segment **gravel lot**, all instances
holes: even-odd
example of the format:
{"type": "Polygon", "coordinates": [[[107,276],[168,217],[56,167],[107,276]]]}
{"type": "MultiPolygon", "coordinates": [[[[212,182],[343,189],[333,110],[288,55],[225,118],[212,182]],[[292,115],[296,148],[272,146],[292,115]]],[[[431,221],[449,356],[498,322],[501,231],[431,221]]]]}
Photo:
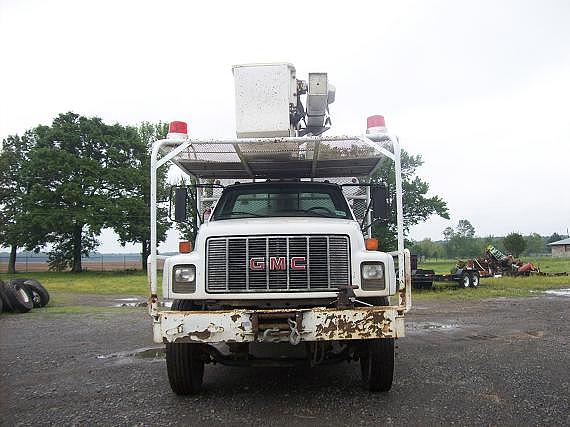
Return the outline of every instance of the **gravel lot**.
{"type": "MultiPolygon", "coordinates": [[[[0,424],[60,424],[149,425],[164,424],[275,425],[424,424],[495,425],[570,425],[570,297],[544,297],[457,302],[433,301],[418,303],[407,321],[408,338],[398,340],[396,378],[392,391],[385,394],[368,394],[359,384],[359,366],[355,363],[320,368],[272,369],[231,368],[218,365],[206,367],[204,393],[197,397],[178,398],[169,389],[164,358],[135,356],[140,349],[153,346],[150,325],[145,308],[122,308],[84,314],[31,313],[23,315],[1,315],[0,323],[0,424]]],[[[79,297],[79,303],[110,305],[113,300],[91,297],[79,297]]]]}

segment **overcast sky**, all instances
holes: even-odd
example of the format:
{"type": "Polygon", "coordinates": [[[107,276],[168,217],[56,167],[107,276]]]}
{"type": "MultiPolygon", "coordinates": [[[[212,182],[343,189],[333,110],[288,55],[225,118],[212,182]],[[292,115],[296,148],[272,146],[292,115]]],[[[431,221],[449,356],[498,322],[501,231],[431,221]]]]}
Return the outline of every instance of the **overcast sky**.
{"type": "MultiPolygon", "coordinates": [[[[434,218],[412,229],[411,237],[440,239],[443,228],[465,218],[472,222],[478,235],[503,235],[509,232],[565,233],[570,224],[570,1],[374,1],[370,2],[182,1],[44,1],[0,0],[0,138],[49,122],[59,113],[69,111],[100,116],[106,121],[134,125],[142,121],[186,120],[194,137],[234,137],[233,64],[277,61],[294,63],[299,79],[311,71],[326,71],[338,90],[331,111],[333,127],[328,134],[364,132],[367,115],[384,114],[390,130],[398,134],[406,151],[424,156],[425,164],[418,173],[430,183],[430,193],[440,195],[448,202],[452,221],[434,218]]],[[[101,252],[131,251],[116,244],[111,232],[102,235],[101,252]]],[[[176,236],[173,232],[163,250],[175,248],[176,236]]]]}

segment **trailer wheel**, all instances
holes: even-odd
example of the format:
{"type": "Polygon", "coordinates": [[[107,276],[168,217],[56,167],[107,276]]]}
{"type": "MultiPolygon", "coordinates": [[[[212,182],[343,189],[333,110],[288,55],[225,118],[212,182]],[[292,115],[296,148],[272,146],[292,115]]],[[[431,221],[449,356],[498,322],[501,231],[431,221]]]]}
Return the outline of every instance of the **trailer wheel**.
{"type": "Polygon", "coordinates": [[[458,286],[461,288],[467,288],[470,286],[471,282],[470,274],[468,272],[464,272],[461,276],[458,282],[458,286]]]}
{"type": "Polygon", "coordinates": [[[477,272],[473,272],[470,276],[470,287],[477,288],[479,284],[480,280],[479,274],[477,272]]]}
{"type": "Polygon", "coordinates": [[[394,368],[394,338],[381,338],[383,339],[366,340],[362,343],[362,347],[360,353],[360,359],[362,379],[366,388],[372,392],[384,392],[390,390],[393,382],[394,368]]]}
{"type": "MultiPolygon", "coordinates": [[[[166,358],[168,378],[172,390],[178,395],[184,395],[197,394],[201,389],[203,380],[204,368],[204,361],[202,357],[201,345],[196,343],[166,343],[166,358]]],[[[172,306],[171,310],[187,311],[195,309],[195,307],[190,300],[174,300],[172,306]]]]}

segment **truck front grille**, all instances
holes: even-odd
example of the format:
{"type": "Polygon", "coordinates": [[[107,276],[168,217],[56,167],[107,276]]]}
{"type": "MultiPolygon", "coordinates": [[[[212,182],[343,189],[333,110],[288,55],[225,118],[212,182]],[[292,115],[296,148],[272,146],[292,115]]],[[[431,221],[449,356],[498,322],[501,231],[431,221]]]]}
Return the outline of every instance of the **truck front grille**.
{"type": "Polygon", "coordinates": [[[256,292],[282,292],[327,291],[336,290],[338,286],[345,286],[349,284],[350,272],[350,255],[349,240],[347,236],[331,235],[313,235],[311,236],[292,236],[208,238],[207,243],[206,276],[206,290],[211,293],[256,292]]]}

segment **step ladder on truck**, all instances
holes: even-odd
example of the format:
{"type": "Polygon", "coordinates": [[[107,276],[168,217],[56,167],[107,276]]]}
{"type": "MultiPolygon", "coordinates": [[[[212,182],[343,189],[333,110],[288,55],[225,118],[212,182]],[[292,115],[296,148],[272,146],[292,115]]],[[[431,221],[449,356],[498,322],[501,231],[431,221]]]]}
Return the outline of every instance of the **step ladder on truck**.
{"type": "Polygon", "coordinates": [[[155,343],[165,343],[168,376],[173,392],[183,395],[200,392],[205,364],[214,362],[235,366],[269,366],[320,365],[346,361],[360,361],[364,386],[372,391],[387,391],[392,387],[394,368],[394,340],[404,336],[404,314],[411,308],[410,253],[404,246],[400,149],[398,138],[386,131],[383,116],[370,116],[365,135],[322,136],[330,124],[329,107],[335,92],[326,73],[310,73],[307,81],[298,80],[291,63],[234,65],[237,139],[192,139],[184,122],[172,122],[166,139],[154,142],[151,160],[151,247],[148,263],[150,306],[155,343]],[[175,187],[172,197],[174,220],[190,222],[195,230],[194,242],[181,242],[179,254],[165,258],[157,255],[157,169],[171,163],[192,179],[193,185],[175,187]],[[395,199],[397,223],[397,252],[381,252],[371,234],[373,222],[387,215],[387,189],[367,181],[378,168],[389,167],[392,161],[395,167],[395,199]],[[159,309],[157,283],[157,259],[163,258],[162,297],[173,300],[171,311],[159,309]]]}

